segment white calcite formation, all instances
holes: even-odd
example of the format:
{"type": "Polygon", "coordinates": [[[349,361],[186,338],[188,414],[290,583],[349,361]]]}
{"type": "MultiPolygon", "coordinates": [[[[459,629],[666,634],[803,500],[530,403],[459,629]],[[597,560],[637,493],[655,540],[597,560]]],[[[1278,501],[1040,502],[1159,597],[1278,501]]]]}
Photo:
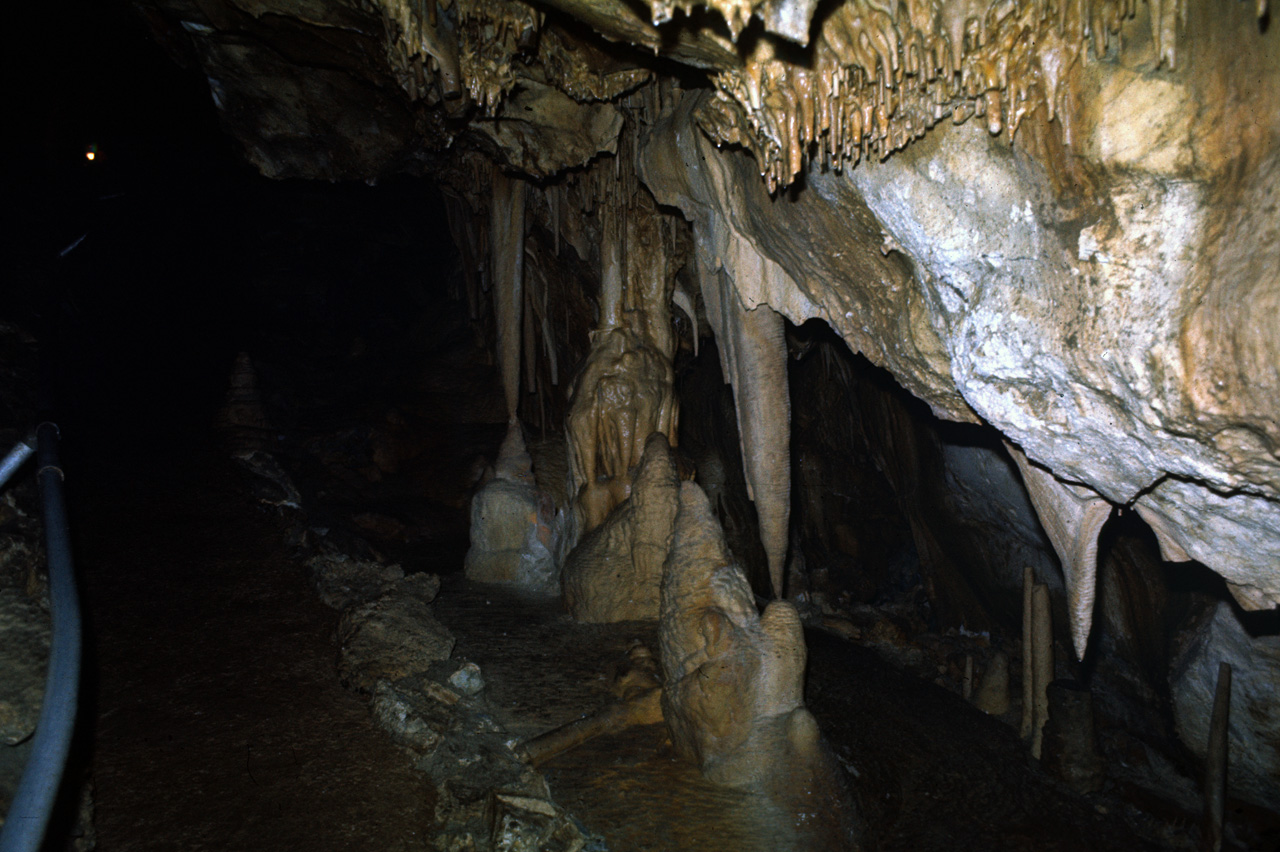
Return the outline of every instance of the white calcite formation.
{"type": "Polygon", "coordinates": [[[555,557],[561,525],[551,498],[537,488],[532,472],[532,461],[526,450],[519,423],[513,421],[495,463],[493,476],[472,499],[470,532],[471,544],[466,556],[465,571],[467,577],[478,582],[504,584],[537,593],[552,593],[558,589],[559,576],[555,557]]]}

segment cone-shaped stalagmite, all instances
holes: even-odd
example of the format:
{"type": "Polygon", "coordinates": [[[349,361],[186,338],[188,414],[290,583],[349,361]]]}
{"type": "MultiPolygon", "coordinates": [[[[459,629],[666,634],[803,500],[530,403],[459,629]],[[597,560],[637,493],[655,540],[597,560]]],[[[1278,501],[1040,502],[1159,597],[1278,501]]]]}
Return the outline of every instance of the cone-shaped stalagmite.
{"type": "Polygon", "coordinates": [[[1009,710],[1010,703],[1009,686],[1009,658],[1004,652],[996,652],[992,657],[973,696],[972,702],[977,708],[990,715],[1001,716],[1009,710]]]}

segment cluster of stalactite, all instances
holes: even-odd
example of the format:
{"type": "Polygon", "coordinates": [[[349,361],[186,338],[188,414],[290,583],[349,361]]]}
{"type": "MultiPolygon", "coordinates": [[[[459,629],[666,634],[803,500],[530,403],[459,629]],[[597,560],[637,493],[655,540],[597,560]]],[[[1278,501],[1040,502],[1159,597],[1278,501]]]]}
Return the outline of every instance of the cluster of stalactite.
{"type": "Polygon", "coordinates": [[[517,0],[379,0],[386,31],[385,45],[388,62],[401,88],[413,99],[434,107],[442,101],[456,101],[465,90],[471,102],[491,116],[521,75],[520,60],[535,53],[543,20],[542,13],[517,0]]]}
{"type": "MultiPolygon", "coordinates": [[[[1101,57],[1117,42],[1122,23],[1138,13],[1137,0],[961,0],[957,2],[848,0],[816,25],[808,57],[790,43],[768,37],[759,38],[747,49],[743,68],[723,70],[713,77],[719,96],[702,111],[701,124],[717,141],[750,147],[771,190],[791,183],[811,159],[836,170],[870,156],[885,158],[948,116],[957,124],[977,115],[994,135],[1006,131],[1011,137],[1025,117],[1043,107],[1051,119],[1068,112],[1068,74],[1090,48],[1101,57]]],[[[1176,35],[1185,17],[1185,0],[1150,0],[1151,29],[1159,62],[1171,68],[1176,64],[1176,35]]]]}
{"type": "MultiPolygon", "coordinates": [[[[634,163],[636,142],[661,100],[655,84],[619,100],[628,119],[615,156],[599,158],[588,168],[571,171],[541,185],[507,173],[478,154],[457,160],[445,194],[453,238],[461,253],[466,297],[472,317],[481,318],[492,307],[499,365],[510,417],[537,423],[542,429],[567,420],[572,495],[578,495],[583,532],[595,527],[628,494],[630,479],[648,435],[658,430],[677,442],[677,418],[673,363],[678,343],[670,314],[676,276],[689,257],[689,227],[680,217],[661,211],[636,177],[634,163]],[[583,266],[598,284],[598,292],[569,287],[566,282],[583,277],[583,266]],[[595,314],[595,328],[588,333],[581,326],[588,310],[595,314]],[[562,378],[577,375],[571,388],[563,387],[562,378]],[[574,363],[560,362],[566,352],[574,363]]],[[[688,294],[682,294],[687,313],[696,314],[688,294]]]]}
{"type": "MultiPolygon", "coordinates": [[[[850,0],[815,15],[816,4],[778,0],[712,0],[704,5],[723,14],[737,43],[733,46],[705,26],[679,35],[701,46],[719,45],[724,54],[706,64],[718,96],[703,106],[698,122],[718,143],[743,145],[752,151],[771,190],[790,184],[810,162],[838,170],[865,157],[885,158],[947,117],[957,124],[977,116],[993,134],[1015,134],[1026,117],[1039,111],[1050,120],[1071,115],[1071,73],[1090,51],[1101,58],[1118,45],[1123,22],[1145,14],[1158,66],[1175,67],[1177,35],[1186,18],[1185,0],[990,0],[850,0]],[[752,15],[765,19],[765,34],[746,27],[752,15]]],[[[458,116],[470,104],[493,117],[520,79],[553,86],[580,103],[610,101],[648,82],[653,71],[617,57],[546,19],[545,12],[518,0],[378,0],[385,20],[387,59],[401,87],[414,100],[458,116]]],[[[695,4],[651,1],[654,24],[668,21],[677,7],[689,14],[695,4]]],[[[1065,126],[1064,140],[1071,144],[1071,127],[1065,126]]]]}
{"type": "Polygon", "coordinates": [[[517,0],[467,0],[458,3],[459,51],[463,78],[472,101],[490,115],[516,82],[519,58],[536,49],[538,32],[542,24],[542,15],[530,6],[517,0]]]}
{"type": "Polygon", "coordinates": [[[455,20],[453,16],[440,8],[435,0],[385,0],[380,4],[383,15],[387,59],[400,87],[413,101],[423,101],[430,107],[445,101],[457,101],[462,91],[461,71],[455,20]]]}
{"type": "Polygon", "coordinates": [[[617,60],[595,45],[575,39],[555,27],[547,27],[540,35],[538,47],[539,65],[549,82],[578,102],[610,101],[637,88],[652,78],[650,69],[620,66],[617,60]]]}

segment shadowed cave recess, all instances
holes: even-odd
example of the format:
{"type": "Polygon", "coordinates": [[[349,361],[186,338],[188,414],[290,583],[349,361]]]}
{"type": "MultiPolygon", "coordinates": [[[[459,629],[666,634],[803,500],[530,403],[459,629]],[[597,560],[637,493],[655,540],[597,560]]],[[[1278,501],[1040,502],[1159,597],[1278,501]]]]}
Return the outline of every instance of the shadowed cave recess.
{"type": "MultiPolygon", "coordinates": [[[[24,132],[8,139],[0,343],[0,437],[6,450],[43,418],[60,423],[85,620],[85,669],[75,746],[44,849],[463,850],[1259,850],[1280,848],[1280,45],[1266,0],[999,0],[336,0],[138,0],[25,11],[6,39],[24,132]]],[[[36,491],[27,471],[0,493],[0,812],[8,808],[38,716],[50,625],[36,491]]]]}

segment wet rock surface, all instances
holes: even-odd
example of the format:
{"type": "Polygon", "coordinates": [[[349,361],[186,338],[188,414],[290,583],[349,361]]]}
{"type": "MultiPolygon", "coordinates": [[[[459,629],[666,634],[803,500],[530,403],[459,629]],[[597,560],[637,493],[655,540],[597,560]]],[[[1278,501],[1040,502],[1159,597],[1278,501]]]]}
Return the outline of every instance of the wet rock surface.
{"type": "MultiPolygon", "coordinates": [[[[1204,676],[1221,654],[1265,661],[1224,617],[1179,637],[1184,626],[1230,594],[1246,607],[1266,607],[1274,573],[1276,28],[1259,27],[1251,5],[1139,8],[1102,26],[1093,60],[1079,54],[1082,20],[1064,21],[1072,45],[1053,43],[1073,69],[1060,94],[1002,98],[994,83],[979,105],[989,126],[939,127],[885,163],[805,164],[803,111],[834,77],[810,87],[788,55],[740,55],[687,15],[660,34],[625,4],[552,4],[584,18],[575,35],[551,7],[461,2],[301,7],[208,3],[198,9],[143,4],[167,43],[192,46],[199,97],[211,94],[266,172],[375,178],[383,184],[260,190],[220,206],[222,187],[151,195],[145,186],[103,206],[87,246],[56,272],[33,263],[25,280],[56,283],[62,368],[76,372],[61,384],[83,427],[124,412],[157,447],[103,428],[94,456],[89,587],[101,602],[98,753],[112,790],[111,837],[139,845],[166,832],[178,848],[346,848],[412,842],[427,798],[436,806],[426,830],[461,848],[563,842],[567,805],[589,830],[605,822],[617,848],[787,848],[789,822],[758,797],[708,784],[668,741],[661,726],[609,734],[548,765],[551,795],[514,760],[513,739],[526,739],[617,700],[620,666],[653,624],[576,625],[547,602],[461,580],[470,502],[514,412],[563,443],[566,387],[621,276],[629,322],[661,339],[669,365],[595,386],[626,392],[583,432],[627,451],[593,506],[622,498],[647,428],[609,436],[631,413],[666,409],[664,430],[675,436],[671,368],[711,325],[727,348],[743,342],[707,311],[772,312],[769,364],[785,364],[782,322],[820,316],[839,339],[889,368],[936,415],[987,421],[1021,444],[1030,459],[1138,511],[1169,560],[1190,555],[1233,581],[1188,600],[1161,579],[1171,568],[1137,549],[1100,548],[1099,653],[1073,664],[1059,636],[1057,673],[1094,678],[1106,776],[1082,797],[1028,762],[1005,717],[980,715],[962,699],[1004,655],[1015,696],[1020,661],[1010,585],[1032,563],[1061,624],[1063,579],[1017,492],[996,436],[958,452],[914,427],[900,409],[855,400],[881,443],[853,455],[866,476],[847,480],[807,442],[799,523],[820,547],[800,547],[788,567],[797,613],[846,639],[810,634],[810,683],[803,699],[831,740],[868,822],[868,841],[886,848],[1189,848],[1199,802],[1196,759],[1174,735],[1175,693],[1185,741],[1204,714],[1204,676]],[[548,173],[565,134],[460,138],[462,122],[571,106],[520,81],[527,70],[600,116],[623,115],[616,154],[544,183],[503,172],[501,161],[548,173]],[[246,488],[228,486],[217,466],[193,462],[214,407],[192,400],[220,384],[249,339],[267,418],[246,488]],[[506,259],[527,265],[520,334],[503,336],[501,373],[521,374],[518,396],[508,381],[504,401],[492,356],[492,309],[511,281],[495,281],[485,226],[494,183],[519,182],[528,224],[506,259]],[[324,690],[336,685],[338,616],[305,595],[305,573],[348,614],[348,637],[367,641],[370,664],[350,667],[372,699],[324,690]],[[364,739],[369,706],[395,742],[439,784],[399,798],[375,786],[398,755],[364,739]],[[436,171],[424,149],[467,152],[441,175],[450,222],[422,217],[406,201],[433,191],[387,179],[388,170],[436,171]],[[647,67],[586,32],[588,27],[705,70],[651,83],[647,67]],[[102,246],[119,246],[125,211],[151,210],[137,254],[100,266],[102,246]],[[425,236],[451,233],[465,261],[458,276],[421,248],[425,236]],[[1194,639],[1176,683],[1168,682],[1171,639],[1194,639]],[[393,828],[364,838],[343,827],[373,813],[393,828]],[[168,221],[191,216],[199,234],[188,243],[169,239],[168,221]],[[989,135],[1012,116],[1023,124],[1014,146],[989,135]],[[408,638],[427,650],[406,662],[386,656],[408,638]],[[1110,52],[1111,24],[1125,28],[1127,51],[1110,52]],[[1054,121],[1016,109],[1061,106],[1054,121]],[[748,127],[732,109],[778,120],[748,127]],[[292,333],[309,323],[322,332],[305,343],[292,333]]],[[[696,462],[737,528],[779,579],[788,523],[767,545],[759,481],[755,508],[739,490],[742,459],[704,444],[696,462]]],[[[1017,0],[971,38],[962,11],[931,61],[984,58],[1030,23],[1053,40],[1052,7],[1017,0]]],[[[916,92],[869,120],[870,151],[906,144],[903,120],[924,131],[916,92]]],[[[785,433],[758,442],[749,416],[738,430],[704,424],[747,451],[773,450],[785,461],[785,433]]],[[[1228,846],[1267,848],[1235,803],[1228,846]]],[[[887,80],[861,80],[852,97],[903,80],[886,53],[887,80]]],[[[820,22],[886,37],[845,15],[854,1],[820,22]]],[[[1255,694],[1238,703],[1265,719],[1269,706],[1255,694]]]]}
{"type": "Polygon", "coordinates": [[[433,663],[449,659],[453,645],[453,637],[433,616],[429,603],[416,596],[394,589],[374,602],[354,607],[344,613],[338,627],[339,659],[339,674],[345,685],[364,692],[370,691],[379,679],[394,680],[427,671],[433,663]]]}

